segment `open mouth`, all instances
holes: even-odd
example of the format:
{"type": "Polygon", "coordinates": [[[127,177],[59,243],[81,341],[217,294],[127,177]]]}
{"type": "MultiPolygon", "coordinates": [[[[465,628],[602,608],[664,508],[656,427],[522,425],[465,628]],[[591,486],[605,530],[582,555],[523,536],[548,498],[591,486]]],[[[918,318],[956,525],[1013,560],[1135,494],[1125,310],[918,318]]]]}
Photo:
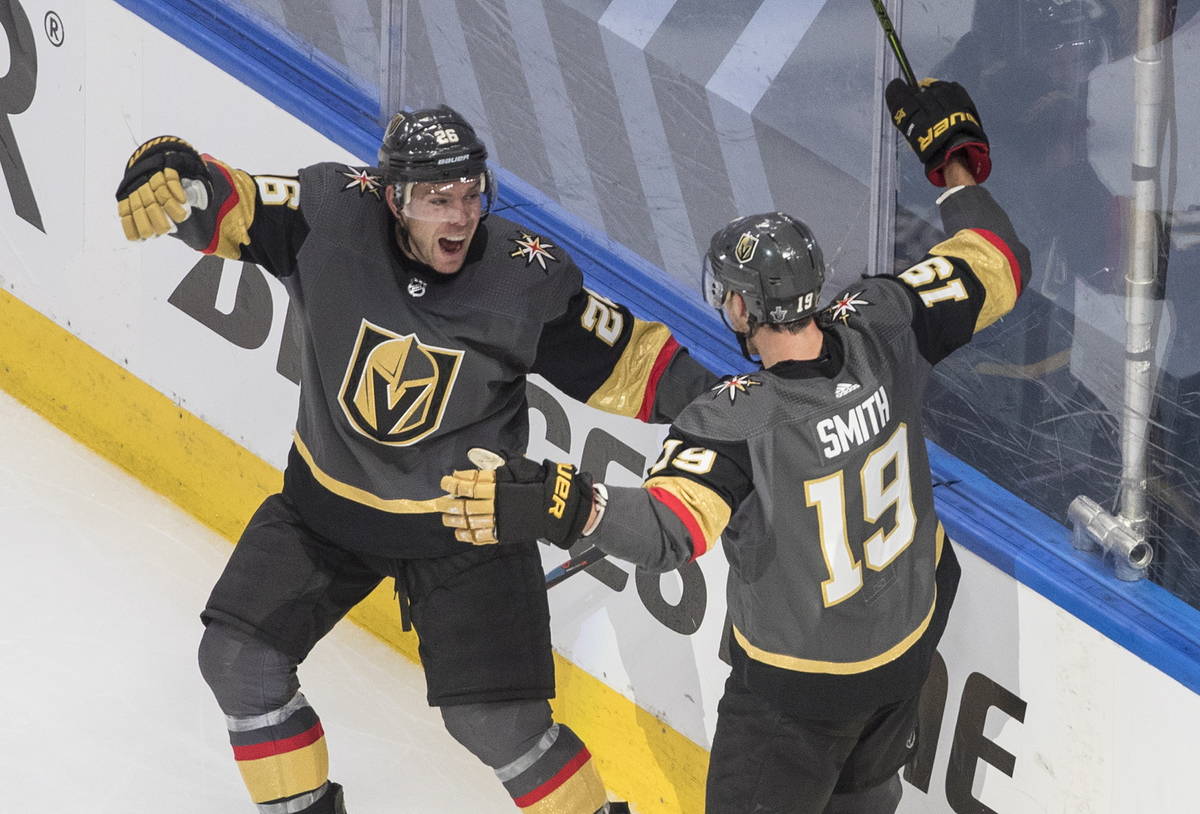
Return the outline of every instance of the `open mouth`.
{"type": "Polygon", "coordinates": [[[463,250],[465,243],[465,239],[438,238],[438,242],[439,248],[448,255],[455,256],[463,250]]]}

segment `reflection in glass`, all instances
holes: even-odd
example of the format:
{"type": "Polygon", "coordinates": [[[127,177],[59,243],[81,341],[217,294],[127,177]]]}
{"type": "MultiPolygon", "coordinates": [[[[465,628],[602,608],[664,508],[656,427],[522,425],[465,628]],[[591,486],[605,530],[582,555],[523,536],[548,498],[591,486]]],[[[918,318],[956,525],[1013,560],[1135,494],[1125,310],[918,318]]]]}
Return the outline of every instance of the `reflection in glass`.
{"type": "MultiPolygon", "coordinates": [[[[1078,495],[1089,495],[1115,514],[1121,492],[1121,419],[1125,384],[1126,272],[1130,263],[1131,168],[1134,131],[1133,53],[1136,46],[1137,3],[1096,0],[976,0],[968,29],[952,36],[932,28],[939,19],[938,6],[958,5],[947,0],[922,5],[905,16],[905,36],[919,39],[941,54],[931,74],[963,83],[974,95],[991,140],[996,171],[987,184],[1006,208],[1033,255],[1035,279],[1015,312],[937,369],[927,414],[932,438],[1022,498],[1065,524],[1068,504],[1078,495]]],[[[1157,555],[1151,577],[1200,607],[1200,466],[1197,392],[1200,388],[1200,327],[1191,316],[1192,286],[1177,284],[1200,260],[1184,232],[1192,221],[1195,188],[1197,165],[1176,160],[1188,154],[1175,140],[1193,135],[1171,122],[1174,106],[1169,94],[1164,106],[1167,122],[1159,181],[1163,191],[1157,272],[1154,378],[1156,389],[1149,438],[1149,533],[1157,555]]],[[[923,178],[910,172],[900,178],[896,257],[911,256],[910,245],[927,245],[931,229],[923,178]]],[[[1191,54],[1199,32],[1190,22],[1197,5],[1166,3],[1166,72],[1171,76],[1173,53],[1191,54]]]]}

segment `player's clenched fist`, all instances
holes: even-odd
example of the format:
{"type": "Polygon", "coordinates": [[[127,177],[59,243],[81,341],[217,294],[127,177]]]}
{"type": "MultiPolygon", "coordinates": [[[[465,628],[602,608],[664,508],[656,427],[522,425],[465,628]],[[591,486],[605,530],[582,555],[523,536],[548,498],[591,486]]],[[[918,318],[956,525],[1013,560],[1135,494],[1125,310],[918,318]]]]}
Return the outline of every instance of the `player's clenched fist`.
{"type": "Polygon", "coordinates": [[[579,538],[591,512],[593,490],[590,476],[576,471],[571,464],[544,461],[541,465],[520,456],[495,469],[473,469],[456,471],[441,479],[441,486],[448,494],[440,504],[443,525],[455,529],[456,539],[476,545],[522,542],[544,539],[566,550],[579,538]]]}
{"type": "Polygon", "coordinates": [[[925,168],[928,179],[936,186],[945,186],[944,168],[951,156],[961,157],[976,182],[982,183],[990,173],[991,166],[989,142],[984,132],[979,114],[968,92],[958,83],[928,79],[922,80],[920,88],[914,88],[899,78],[889,84],[885,91],[886,102],[894,124],[904,136],[925,168]]]}
{"type": "Polygon", "coordinates": [[[119,215],[126,238],[132,241],[143,240],[175,231],[176,225],[189,217],[192,205],[202,209],[206,208],[208,199],[207,169],[198,153],[186,142],[174,136],[161,136],[139,146],[130,157],[116,194],[119,215]]]}

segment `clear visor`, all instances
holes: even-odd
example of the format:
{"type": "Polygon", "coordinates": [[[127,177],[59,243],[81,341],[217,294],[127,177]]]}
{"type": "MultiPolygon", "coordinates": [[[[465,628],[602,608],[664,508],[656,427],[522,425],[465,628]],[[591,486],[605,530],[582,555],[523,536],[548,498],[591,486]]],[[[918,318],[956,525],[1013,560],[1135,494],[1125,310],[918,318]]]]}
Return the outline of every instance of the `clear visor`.
{"type": "Polygon", "coordinates": [[[701,287],[706,302],[711,306],[718,309],[723,308],[726,297],[726,288],[724,284],[716,273],[710,257],[707,253],[704,257],[703,263],[701,287]]]}
{"type": "Polygon", "coordinates": [[[413,182],[397,185],[397,193],[401,203],[400,210],[406,219],[422,221],[466,224],[480,219],[485,210],[485,199],[491,196],[488,172],[475,176],[440,182],[413,182]]]}

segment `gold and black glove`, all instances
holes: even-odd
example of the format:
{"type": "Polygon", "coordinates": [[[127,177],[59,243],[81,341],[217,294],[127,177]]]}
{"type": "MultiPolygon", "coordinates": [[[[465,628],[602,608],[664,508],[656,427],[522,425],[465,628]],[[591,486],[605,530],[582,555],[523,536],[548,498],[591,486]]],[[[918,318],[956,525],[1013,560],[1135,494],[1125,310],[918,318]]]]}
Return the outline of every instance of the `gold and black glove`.
{"type": "Polygon", "coordinates": [[[527,542],[542,539],[566,550],[580,537],[591,512],[593,490],[591,476],[577,472],[573,465],[546,460],[541,465],[521,456],[495,469],[472,469],[456,471],[441,479],[441,487],[449,494],[441,501],[442,524],[454,529],[457,540],[478,545],[527,542]]]}
{"type": "Polygon", "coordinates": [[[208,171],[199,153],[186,142],[174,136],[161,136],[139,146],[128,160],[124,174],[116,193],[118,212],[126,239],[137,241],[174,232],[177,224],[189,218],[193,206],[199,209],[206,209],[211,189],[208,171]]]}
{"type": "Polygon", "coordinates": [[[989,143],[973,101],[963,86],[957,83],[928,79],[922,80],[919,88],[914,88],[901,79],[894,79],[885,90],[886,102],[894,124],[904,136],[925,168],[927,178],[936,186],[945,186],[944,167],[952,155],[963,159],[968,170],[977,182],[981,183],[990,175],[991,164],[989,143]]]}

